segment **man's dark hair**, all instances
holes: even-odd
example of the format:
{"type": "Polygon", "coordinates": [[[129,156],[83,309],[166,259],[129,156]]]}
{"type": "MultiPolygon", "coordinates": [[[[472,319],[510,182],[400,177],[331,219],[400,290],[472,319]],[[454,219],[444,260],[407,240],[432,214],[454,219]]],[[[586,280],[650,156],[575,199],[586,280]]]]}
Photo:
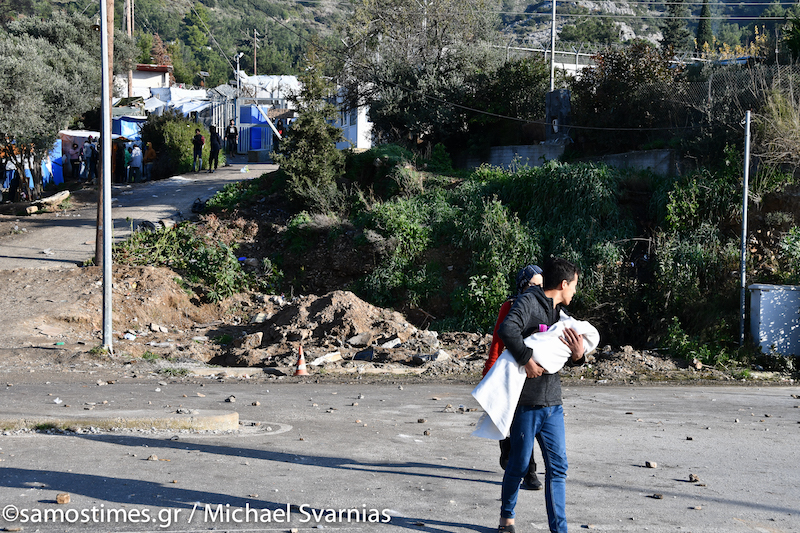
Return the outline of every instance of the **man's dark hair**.
{"type": "Polygon", "coordinates": [[[558,289],[562,281],[571,282],[575,277],[575,275],[580,273],[580,268],[571,262],[561,258],[551,258],[544,264],[543,271],[543,291],[558,289]]]}

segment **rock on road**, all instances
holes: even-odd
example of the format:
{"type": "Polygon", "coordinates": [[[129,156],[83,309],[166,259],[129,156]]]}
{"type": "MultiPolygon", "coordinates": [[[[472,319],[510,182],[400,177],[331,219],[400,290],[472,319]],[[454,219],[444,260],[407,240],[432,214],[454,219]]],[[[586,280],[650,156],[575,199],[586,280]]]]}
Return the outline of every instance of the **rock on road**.
{"type": "MultiPolygon", "coordinates": [[[[110,415],[145,409],[155,416],[173,416],[178,409],[239,412],[240,431],[83,430],[79,432],[4,432],[0,445],[0,500],[5,508],[0,525],[8,530],[117,532],[150,531],[317,531],[491,533],[497,529],[501,477],[498,443],[469,436],[481,413],[470,393],[473,385],[265,383],[197,378],[171,379],[160,376],[121,378],[101,388],[87,375],[84,383],[64,383],[64,373],[41,374],[37,371],[4,388],[0,411],[21,416],[53,413],[72,417],[89,412],[110,415]],[[349,521],[338,515],[338,509],[375,510],[390,522],[349,521]],[[63,520],[25,521],[15,513],[72,512],[63,520]],[[99,515],[99,510],[120,510],[140,522],[124,522],[119,515],[99,515]],[[98,512],[95,521],[64,523],[94,509],[98,512]],[[70,494],[70,504],[56,503],[62,494],[70,494]]],[[[799,531],[800,525],[798,434],[798,387],[702,386],[617,387],[571,386],[564,389],[569,465],[567,508],[570,531],[734,533],[799,531]]],[[[547,531],[543,491],[522,491],[517,508],[517,530],[523,533],[547,531]]],[[[545,472],[536,446],[539,473],[545,472]]]]}

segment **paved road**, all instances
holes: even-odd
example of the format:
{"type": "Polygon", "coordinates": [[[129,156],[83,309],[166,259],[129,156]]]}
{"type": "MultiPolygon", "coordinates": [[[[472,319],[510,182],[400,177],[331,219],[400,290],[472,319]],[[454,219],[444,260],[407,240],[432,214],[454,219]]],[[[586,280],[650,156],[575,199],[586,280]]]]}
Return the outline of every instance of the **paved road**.
{"type": "MultiPolygon", "coordinates": [[[[159,377],[121,378],[116,384],[99,387],[89,377],[87,383],[47,383],[32,373],[26,382],[3,388],[0,412],[26,411],[32,414],[81,412],[88,401],[99,411],[149,410],[166,415],[180,408],[237,411],[244,425],[240,432],[198,434],[163,431],[136,431],[60,435],[10,434],[0,437],[0,506],[9,517],[16,510],[27,513],[28,522],[0,520],[0,528],[24,527],[24,531],[270,531],[307,530],[313,527],[343,531],[493,532],[497,522],[501,476],[496,443],[469,437],[480,412],[457,410],[476,407],[468,386],[440,384],[408,385],[349,385],[275,382],[261,385],[196,378],[162,385],[159,377]],[[46,511],[70,511],[63,520],[76,523],[34,523],[46,511]],[[347,523],[347,512],[340,518],[339,509],[356,509],[367,521],[347,523]],[[107,515],[108,510],[124,510],[128,524],[107,515]],[[57,493],[70,493],[70,504],[56,505],[57,493]],[[388,524],[369,523],[390,517],[388,524]],[[284,511],[290,505],[288,523],[284,511]]],[[[800,450],[800,413],[797,387],[585,387],[565,389],[569,469],[567,508],[571,530],[674,532],[791,532],[800,530],[800,450]],[[657,468],[646,468],[645,461],[657,462],[657,468]],[[699,477],[699,483],[689,482],[690,473],[699,477]]],[[[523,492],[518,505],[517,532],[547,531],[542,492],[523,492]]]]}
{"type": "MultiPolygon", "coordinates": [[[[268,171],[275,170],[277,166],[263,163],[247,164],[248,172],[243,172],[244,158],[240,157],[239,162],[223,168],[212,174],[206,172],[192,173],[163,180],[145,183],[116,185],[112,187],[112,217],[114,224],[114,240],[124,239],[143,219],[153,222],[164,219],[192,218],[191,206],[197,198],[207,199],[228,183],[256,177],[268,171]]],[[[96,207],[68,211],[56,219],[31,217],[24,220],[26,233],[12,235],[4,238],[0,247],[0,271],[20,268],[43,268],[48,269],[73,268],[94,256],[97,212],[96,207]]]]}

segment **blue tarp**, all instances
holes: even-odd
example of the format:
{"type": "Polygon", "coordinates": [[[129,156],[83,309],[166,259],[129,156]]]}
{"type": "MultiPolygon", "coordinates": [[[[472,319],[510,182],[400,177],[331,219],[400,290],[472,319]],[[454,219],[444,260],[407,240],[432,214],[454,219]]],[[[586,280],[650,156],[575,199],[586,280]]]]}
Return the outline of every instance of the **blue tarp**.
{"type": "Polygon", "coordinates": [[[240,124],[267,124],[267,121],[263,114],[260,112],[256,106],[250,105],[252,106],[240,106],[240,124]]]}
{"type": "Polygon", "coordinates": [[[140,131],[142,124],[148,120],[144,117],[140,117],[120,116],[112,119],[112,134],[116,134],[133,141],[141,141],[141,136],[140,131]]]}
{"type": "Polygon", "coordinates": [[[57,139],[54,144],[53,148],[49,154],[49,161],[45,160],[42,161],[42,168],[43,184],[46,185],[52,181],[54,184],[60,184],[64,182],[63,173],[62,143],[61,139],[57,139]]]}
{"type": "MultiPolygon", "coordinates": [[[[64,182],[62,169],[63,165],[61,151],[62,143],[61,139],[57,139],[48,155],[50,159],[45,158],[41,163],[43,183],[44,186],[51,182],[59,184],[64,182]]],[[[5,189],[9,188],[16,172],[15,170],[6,170],[3,174],[0,184],[5,189]]],[[[32,174],[30,169],[25,169],[24,174],[28,177],[29,183],[29,187],[33,188],[34,184],[32,174]]]]}

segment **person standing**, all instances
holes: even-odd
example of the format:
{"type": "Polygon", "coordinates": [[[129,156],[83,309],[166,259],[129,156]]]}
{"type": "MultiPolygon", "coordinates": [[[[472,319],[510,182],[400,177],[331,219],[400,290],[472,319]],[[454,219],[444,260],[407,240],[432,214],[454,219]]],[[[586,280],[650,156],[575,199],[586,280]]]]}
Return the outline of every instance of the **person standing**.
{"type": "Polygon", "coordinates": [[[218,167],[219,154],[222,147],[222,140],[217,131],[215,126],[210,126],[210,155],[208,165],[208,173],[214,173],[218,167]]]}
{"type": "Polygon", "coordinates": [[[90,143],[92,148],[90,158],[88,162],[88,171],[87,180],[91,182],[96,179],[98,175],[98,171],[99,151],[98,144],[93,137],[90,135],[88,139],[90,143]]]}
{"type": "Polygon", "coordinates": [[[125,181],[130,183],[131,179],[130,167],[132,159],[132,147],[128,146],[125,150],[123,154],[124,154],[125,181]]]}
{"type": "Polygon", "coordinates": [[[199,129],[195,129],[195,134],[192,139],[193,149],[193,172],[197,172],[202,170],[202,152],[205,140],[199,129]],[[199,161],[199,165],[197,165],[198,159],[199,161]]]}
{"type": "MultiPolygon", "coordinates": [[[[531,287],[536,286],[542,286],[543,282],[542,269],[536,265],[528,265],[517,274],[516,283],[518,292],[503,303],[499,311],[490,346],[489,354],[483,370],[483,377],[487,374],[505,348],[503,341],[499,338],[498,330],[508,313],[517,297],[531,287]]],[[[543,486],[536,474],[536,466],[534,454],[532,450],[528,472],[523,479],[520,488],[524,490],[542,490],[543,486]]],[[[505,471],[508,461],[511,447],[510,438],[507,437],[499,442],[501,452],[500,457],[500,465],[505,471]]]]}
{"type": "Polygon", "coordinates": [[[142,179],[142,175],[143,155],[139,143],[135,143],[131,155],[130,171],[131,175],[131,182],[140,182],[142,179]]]}
{"type": "Polygon", "coordinates": [[[143,171],[144,175],[144,181],[152,180],[152,168],[157,157],[157,154],[152,145],[152,142],[148,142],[146,151],[145,151],[143,159],[144,167],[143,171]]]}
{"type": "Polygon", "coordinates": [[[82,152],[77,143],[73,143],[71,148],[68,151],[68,155],[70,163],[72,179],[76,180],[76,181],[80,179],[80,170],[81,164],[82,152]]]}
{"type": "MultiPolygon", "coordinates": [[[[543,287],[533,286],[517,298],[498,331],[500,338],[519,365],[524,368],[527,376],[521,393],[510,431],[511,446],[509,460],[502,482],[499,533],[514,533],[515,510],[521,481],[528,471],[534,438],[539,442],[545,464],[545,498],[549,529],[553,533],[568,533],[565,509],[567,461],[560,374],[547,374],[532,358],[532,350],[524,344],[524,338],[540,330],[540,325],[550,326],[559,320],[559,305],[569,305],[576,291],[580,269],[565,259],[555,258],[545,263],[543,287]]],[[[561,340],[570,348],[571,354],[568,364],[579,365],[585,363],[583,337],[567,327],[561,340]]]]}
{"type": "Polygon", "coordinates": [[[284,134],[284,128],[283,121],[279,118],[275,125],[275,128],[277,132],[276,134],[273,134],[273,145],[272,147],[274,152],[278,153],[280,149],[280,141],[284,134]]]}
{"type": "Polygon", "coordinates": [[[230,122],[225,131],[226,145],[226,162],[225,166],[230,166],[229,160],[236,155],[238,144],[238,129],[235,124],[235,120],[231,118],[230,122]]]}
{"type": "Polygon", "coordinates": [[[92,142],[93,138],[90,136],[84,143],[82,151],[83,163],[83,169],[80,175],[80,181],[90,180],[89,176],[90,172],[92,157],[92,153],[94,149],[92,142]]]}

